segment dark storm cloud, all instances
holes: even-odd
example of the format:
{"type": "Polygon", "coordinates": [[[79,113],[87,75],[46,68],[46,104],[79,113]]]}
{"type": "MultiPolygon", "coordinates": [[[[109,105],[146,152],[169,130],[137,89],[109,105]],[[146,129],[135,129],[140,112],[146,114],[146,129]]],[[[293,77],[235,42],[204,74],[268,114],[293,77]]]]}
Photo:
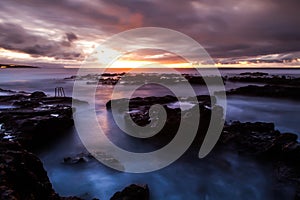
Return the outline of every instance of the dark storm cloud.
{"type": "Polygon", "coordinates": [[[78,38],[74,33],[70,32],[71,33],[66,33],[67,38],[69,42],[72,42],[78,39],[78,38]]]}
{"type": "MultiPolygon", "coordinates": [[[[44,0],[31,0],[27,1],[15,0],[2,0],[0,4],[1,11],[0,16],[3,21],[10,21],[19,25],[19,27],[12,27],[15,33],[10,29],[1,29],[1,47],[24,52],[34,55],[44,55],[57,58],[77,58],[78,54],[69,53],[74,41],[80,39],[88,39],[100,37],[106,37],[123,30],[145,26],[155,26],[169,28],[182,32],[193,38],[203,45],[214,58],[225,58],[255,56],[274,54],[288,54],[291,58],[294,52],[300,52],[300,19],[299,14],[300,0],[197,0],[163,0],[109,0],[105,1],[57,0],[52,1],[44,0]],[[59,43],[31,34],[20,26],[30,25],[35,26],[42,26],[48,29],[58,29],[62,33],[61,37],[66,39],[59,43]],[[54,53],[54,49],[62,46],[62,49],[54,53]]],[[[171,38],[165,40],[165,45],[176,42],[171,38]]]]}
{"type": "Polygon", "coordinates": [[[133,12],[139,12],[143,13],[145,26],[161,26],[174,29],[183,32],[197,40],[206,47],[210,54],[216,57],[249,56],[300,51],[300,18],[299,14],[300,0],[289,0],[285,1],[277,0],[243,0],[239,1],[235,0],[193,1],[188,0],[183,2],[178,0],[152,1],[136,1],[132,4],[130,0],[112,0],[108,2],[126,7],[133,12]]]}
{"type": "Polygon", "coordinates": [[[9,23],[2,23],[0,26],[0,47],[4,48],[4,49],[16,51],[26,53],[31,55],[34,57],[43,56],[52,57],[56,59],[78,59],[81,55],[79,51],[74,51],[71,42],[77,38],[76,34],[70,33],[66,33],[68,40],[54,41],[44,37],[37,35],[35,35],[18,25],[13,24],[9,23]]]}

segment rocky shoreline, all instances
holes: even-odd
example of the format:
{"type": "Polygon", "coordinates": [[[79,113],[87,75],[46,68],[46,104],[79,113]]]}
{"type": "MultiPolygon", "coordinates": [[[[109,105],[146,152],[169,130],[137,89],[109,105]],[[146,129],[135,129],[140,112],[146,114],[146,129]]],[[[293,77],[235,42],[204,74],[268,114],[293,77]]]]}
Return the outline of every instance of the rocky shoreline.
{"type": "MultiPolygon", "coordinates": [[[[54,191],[41,161],[31,152],[41,148],[61,137],[69,127],[73,126],[71,98],[67,97],[47,97],[42,91],[32,93],[16,93],[6,96],[0,96],[0,104],[11,105],[11,108],[0,109],[0,146],[1,152],[0,156],[1,164],[0,195],[1,199],[67,199],[81,199],[77,197],[61,197],[54,191]]],[[[275,129],[273,123],[248,123],[232,122],[226,123],[219,140],[215,148],[228,148],[238,153],[242,156],[248,156],[268,163],[273,166],[273,172],[278,181],[295,187],[295,199],[300,199],[300,145],[295,134],[289,133],[281,133],[275,129]]],[[[114,105],[122,104],[127,100],[130,106],[128,110],[118,110],[123,113],[127,112],[135,123],[144,126],[150,123],[154,119],[149,116],[149,108],[155,104],[162,104],[167,113],[167,121],[160,133],[149,140],[155,147],[159,147],[172,139],[177,130],[180,123],[180,115],[186,116],[182,120],[189,126],[195,110],[194,106],[199,106],[201,115],[199,128],[196,141],[187,152],[187,154],[198,148],[206,133],[212,109],[217,109],[222,123],[222,108],[216,105],[215,99],[208,96],[198,96],[196,102],[189,98],[179,99],[194,105],[187,110],[171,107],[170,104],[178,102],[178,98],[171,96],[155,97],[114,100],[114,105]],[[137,109],[139,112],[129,112],[137,109]]],[[[119,200],[123,199],[134,200],[148,200],[150,195],[148,186],[130,185],[123,190],[114,194],[110,200],[119,200]]],[[[65,164],[75,164],[85,162],[85,159],[93,159],[91,155],[80,154],[73,157],[64,157],[65,164]]],[[[112,100],[105,104],[108,110],[112,109],[112,100]]]]}
{"type": "MultiPolygon", "coordinates": [[[[168,84],[177,84],[182,82],[187,83],[199,85],[206,85],[206,81],[211,82],[209,83],[219,82],[219,77],[215,76],[206,76],[204,80],[200,74],[189,75],[191,74],[180,74],[182,75],[175,74],[171,74],[165,73],[167,74],[149,73],[128,73],[122,72],[124,73],[113,73],[93,74],[89,74],[81,76],[75,75],[68,77],[64,78],[64,80],[75,80],[86,81],[86,84],[91,85],[114,85],[119,84],[126,85],[143,84],[147,84],[148,82],[168,84]]],[[[225,81],[225,78],[222,77],[222,80],[225,81]]]]}
{"type": "MultiPolygon", "coordinates": [[[[4,96],[0,96],[0,106],[5,104],[5,108],[0,108],[0,188],[0,199],[5,200],[21,200],[26,199],[35,200],[82,200],[78,197],[60,197],[54,190],[40,159],[31,152],[35,152],[54,142],[64,136],[69,128],[73,126],[72,114],[73,110],[71,106],[73,100],[84,105],[86,102],[75,100],[70,97],[48,97],[42,92],[26,93],[0,89],[1,92],[5,92],[10,95],[4,96]]],[[[147,200],[149,195],[149,190],[147,186],[130,185],[122,191],[115,194],[112,198],[113,200],[127,198],[140,199],[145,196],[147,200]]],[[[67,157],[63,160],[68,164],[74,164],[79,163],[84,159],[86,155],[79,155],[74,158],[67,157]]],[[[91,155],[88,156],[92,159],[91,155]]]]}
{"type": "MultiPolygon", "coordinates": [[[[295,195],[295,199],[300,199],[300,146],[297,135],[292,133],[281,133],[275,129],[275,125],[273,123],[253,122],[242,123],[237,121],[230,123],[225,123],[222,133],[215,148],[228,148],[232,151],[237,152],[242,156],[246,156],[258,160],[272,164],[274,177],[280,182],[291,185],[296,188],[295,195]]],[[[175,101],[175,97],[167,96],[163,97],[157,97],[139,98],[114,100],[115,109],[122,113],[127,112],[118,108],[118,104],[121,104],[125,101],[129,101],[129,113],[138,108],[140,112],[130,114],[133,121],[138,124],[144,126],[150,123],[149,110],[151,106],[157,102],[165,104],[175,101]]],[[[193,115],[194,108],[182,112],[178,107],[173,109],[165,105],[164,108],[168,114],[168,118],[165,127],[156,135],[146,141],[155,144],[159,141],[163,143],[169,142],[174,136],[180,123],[187,123],[188,124],[193,115]],[[187,116],[183,122],[180,122],[180,115],[187,116]]],[[[195,153],[194,149],[199,149],[199,147],[202,142],[208,127],[211,110],[218,108],[220,113],[220,118],[222,115],[222,111],[219,107],[215,107],[214,100],[210,103],[209,96],[198,96],[198,103],[201,115],[199,128],[195,140],[198,143],[193,143],[189,150],[185,154],[195,153]]],[[[111,110],[111,101],[107,103],[107,110],[111,110]]]]}

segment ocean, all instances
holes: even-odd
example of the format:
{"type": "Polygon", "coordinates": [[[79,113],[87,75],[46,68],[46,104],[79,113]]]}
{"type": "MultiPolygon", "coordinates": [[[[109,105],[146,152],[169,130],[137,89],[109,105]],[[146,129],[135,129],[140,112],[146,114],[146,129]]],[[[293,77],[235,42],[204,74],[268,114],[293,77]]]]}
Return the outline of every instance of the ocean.
{"type": "MultiPolygon", "coordinates": [[[[75,165],[66,165],[62,163],[64,157],[77,154],[86,151],[78,136],[75,128],[68,130],[72,133],[58,143],[43,151],[39,155],[42,161],[55,190],[62,196],[76,195],[89,199],[96,197],[102,199],[108,199],[117,191],[132,183],[149,184],[151,199],[179,200],[188,198],[190,200],[207,199],[293,199],[288,195],[293,193],[292,188],[279,186],[277,191],[273,189],[277,182],[273,179],[271,167],[244,157],[232,152],[213,152],[204,159],[195,158],[191,160],[180,159],[166,168],[151,173],[139,174],[124,173],[113,170],[96,161],[75,165]]],[[[238,120],[243,122],[250,121],[274,122],[276,128],[282,132],[291,132],[300,135],[300,119],[297,115],[300,111],[300,103],[292,100],[257,97],[231,96],[227,99],[226,122],[238,120]]],[[[68,96],[72,95],[74,81],[63,79],[77,74],[78,69],[55,69],[40,68],[36,69],[0,69],[0,88],[5,89],[30,92],[37,91],[43,91],[49,95],[54,95],[55,87],[63,87],[68,96]]],[[[100,85],[95,94],[96,103],[95,107],[98,120],[108,137],[117,144],[130,148],[140,148],[140,146],[132,143],[125,138],[117,135],[120,131],[105,107],[106,102],[110,100],[113,86],[109,85],[100,85]]],[[[222,76],[233,76],[243,72],[266,72],[270,74],[300,77],[300,70],[296,69],[220,69],[222,76]]],[[[142,88],[135,92],[134,96],[163,96],[169,93],[165,89],[156,85],[150,85],[142,88]]],[[[247,83],[226,83],[226,90],[247,85],[247,83]]],[[[193,86],[196,94],[208,94],[204,86],[193,86]]],[[[147,70],[142,72],[168,73],[167,69],[157,69],[147,70]]],[[[179,69],[180,73],[194,74],[196,70],[188,69],[179,69]]],[[[131,88],[125,87],[123,91],[118,93],[117,97],[121,98],[131,88]]],[[[98,69],[86,69],[86,74],[98,73],[98,69]]],[[[87,89],[89,85],[82,81],[82,90],[87,89]]],[[[114,69],[109,72],[122,72],[114,69]]],[[[181,90],[184,96],[184,86],[181,90]]]]}

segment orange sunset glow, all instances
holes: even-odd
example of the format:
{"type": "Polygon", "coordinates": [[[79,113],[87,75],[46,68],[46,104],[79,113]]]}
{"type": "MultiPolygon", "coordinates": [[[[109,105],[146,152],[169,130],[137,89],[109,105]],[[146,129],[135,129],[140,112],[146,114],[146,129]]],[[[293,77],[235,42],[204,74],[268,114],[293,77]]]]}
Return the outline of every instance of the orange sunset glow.
{"type": "MultiPolygon", "coordinates": [[[[104,1],[100,3],[92,2],[76,1],[72,3],[65,1],[56,4],[44,3],[35,0],[27,3],[23,1],[21,8],[18,1],[1,2],[0,25],[0,58],[2,63],[36,65],[43,67],[79,67],[98,45],[120,32],[142,27],[163,27],[183,33],[192,38],[204,47],[215,63],[215,67],[226,68],[280,68],[285,67],[296,68],[300,67],[299,30],[299,17],[291,17],[298,15],[298,11],[294,9],[293,3],[271,3],[267,1],[253,1],[234,2],[230,0],[226,3],[219,1],[215,3],[207,2],[189,1],[183,6],[179,3],[148,1],[135,2],[137,4],[104,1]],[[52,13],[50,18],[43,13],[52,13]],[[278,13],[282,13],[279,17],[278,13]]],[[[134,67],[153,63],[164,64],[171,67],[186,68],[192,65],[188,63],[183,62],[170,52],[157,51],[145,52],[125,56],[110,66],[114,68],[134,67]]],[[[176,39],[166,38],[162,44],[158,44],[157,49],[161,45],[176,44],[176,39]]],[[[203,61],[195,59],[202,64],[197,67],[207,67],[203,61]]],[[[182,48],[178,44],[178,49],[182,48]]]]}

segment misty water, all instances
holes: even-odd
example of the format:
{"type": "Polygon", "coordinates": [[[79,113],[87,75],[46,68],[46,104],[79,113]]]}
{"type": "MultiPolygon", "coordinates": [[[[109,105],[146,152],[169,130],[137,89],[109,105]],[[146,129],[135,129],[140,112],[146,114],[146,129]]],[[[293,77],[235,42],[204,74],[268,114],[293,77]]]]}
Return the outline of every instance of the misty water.
{"type": "MultiPolygon", "coordinates": [[[[270,199],[293,199],[289,195],[294,188],[280,186],[273,177],[272,167],[262,163],[240,156],[236,153],[225,150],[211,152],[204,160],[196,157],[181,158],[169,166],[159,171],[143,174],[134,174],[115,171],[94,160],[90,162],[74,165],[63,164],[63,157],[70,156],[86,151],[77,134],[75,128],[68,130],[73,133],[68,135],[50,148],[41,152],[39,156],[43,162],[55,190],[61,195],[65,196],[74,195],[89,199],[96,197],[100,199],[108,199],[116,192],[133,183],[149,184],[151,199],[191,199],[270,199]]],[[[300,106],[297,101],[256,97],[230,96],[227,100],[227,106],[226,121],[255,121],[274,122],[277,129],[283,132],[292,132],[300,135],[300,126],[298,114],[300,110],[300,106]]],[[[77,70],[73,69],[6,69],[0,71],[0,88],[7,89],[32,92],[38,90],[43,91],[52,96],[56,87],[64,87],[67,95],[72,95],[73,81],[67,81],[62,79],[76,74],[77,70]]],[[[109,139],[122,147],[131,149],[142,148],[128,140],[113,121],[111,114],[105,108],[105,103],[109,100],[113,86],[99,86],[95,96],[96,102],[95,106],[98,120],[109,139]]],[[[163,88],[156,85],[148,85],[137,91],[134,96],[164,96],[169,93],[163,88]]],[[[300,70],[255,70],[274,74],[299,76],[300,70]]],[[[234,75],[248,70],[222,70],[222,75],[234,75]]],[[[246,85],[248,83],[227,83],[226,90],[246,85]]],[[[207,94],[204,86],[195,86],[194,88],[197,94],[207,94]]],[[[88,87],[82,80],[82,90],[88,87]]],[[[94,109],[90,104],[84,109],[94,109]]],[[[124,93],[131,89],[124,86],[124,93]]],[[[87,71],[88,74],[96,71],[87,71]]],[[[119,98],[124,94],[120,93],[119,98]]],[[[184,73],[193,73],[188,71],[184,73]]]]}

